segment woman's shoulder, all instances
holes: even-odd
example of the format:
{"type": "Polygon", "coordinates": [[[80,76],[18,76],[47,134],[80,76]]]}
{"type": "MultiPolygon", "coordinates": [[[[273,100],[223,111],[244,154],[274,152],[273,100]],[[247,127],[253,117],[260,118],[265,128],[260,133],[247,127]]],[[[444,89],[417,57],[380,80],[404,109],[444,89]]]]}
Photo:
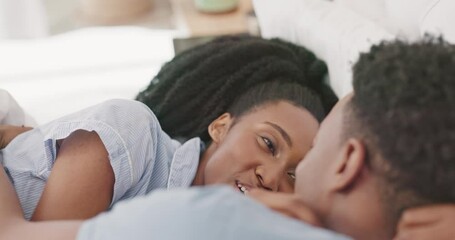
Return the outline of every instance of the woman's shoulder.
{"type": "Polygon", "coordinates": [[[113,137],[117,136],[123,139],[132,139],[142,135],[146,132],[155,137],[163,132],[156,116],[147,106],[140,102],[134,100],[124,99],[112,99],[97,104],[57,119],[44,125],[40,126],[41,132],[47,133],[56,132],[60,133],[64,132],[67,133],[79,129],[84,129],[90,131],[97,131],[99,134],[103,132],[113,137]]]}
{"type": "Polygon", "coordinates": [[[159,124],[155,115],[149,107],[139,101],[127,99],[110,99],[71,114],[56,120],[59,121],[77,121],[81,120],[105,122],[113,125],[135,125],[138,127],[145,124],[153,124],[151,125],[159,124]]]}

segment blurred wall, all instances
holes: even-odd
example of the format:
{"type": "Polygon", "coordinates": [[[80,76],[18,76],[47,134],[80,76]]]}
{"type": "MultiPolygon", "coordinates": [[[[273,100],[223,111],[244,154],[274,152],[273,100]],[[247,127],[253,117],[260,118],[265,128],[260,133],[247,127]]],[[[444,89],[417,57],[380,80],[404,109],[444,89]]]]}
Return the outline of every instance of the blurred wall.
{"type": "Polygon", "coordinates": [[[48,36],[48,24],[47,15],[45,11],[45,8],[41,0],[0,0],[0,39],[11,38],[33,38],[48,36]]]}

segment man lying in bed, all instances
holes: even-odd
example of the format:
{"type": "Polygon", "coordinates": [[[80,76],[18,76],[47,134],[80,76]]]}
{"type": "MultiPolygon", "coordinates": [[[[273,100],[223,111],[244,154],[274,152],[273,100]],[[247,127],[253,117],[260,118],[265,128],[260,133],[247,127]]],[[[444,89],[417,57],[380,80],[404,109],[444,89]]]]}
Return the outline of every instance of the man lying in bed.
{"type": "MultiPolygon", "coordinates": [[[[354,94],[342,99],[323,123],[315,140],[313,148],[299,165],[296,174],[295,194],[291,195],[254,191],[247,193],[272,208],[292,216],[352,237],[356,239],[390,239],[396,236],[398,222],[403,210],[419,206],[455,202],[455,166],[454,162],[455,148],[455,97],[455,47],[438,41],[427,41],[410,45],[398,42],[374,47],[370,53],[362,55],[354,70],[354,94]]],[[[172,192],[156,192],[144,197],[119,204],[112,211],[85,222],[70,221],[30,223],[23,220],[19,206],[4,173],[0,171],[0,202],[0,238],[53,238],[106,239],[274,239],[344,239],[343,237],[276,214],[231,190],[224,188],[214,188],[183,190],[172,192]]],[[[415,224],[404,221],[399,230],[410,233],[415,224]]],[[[445,219],[446,227],[439,232],[451,238],[450,219],[445,219]]],[[[409,239],[402,235],[397,236],[409,239]]]]}

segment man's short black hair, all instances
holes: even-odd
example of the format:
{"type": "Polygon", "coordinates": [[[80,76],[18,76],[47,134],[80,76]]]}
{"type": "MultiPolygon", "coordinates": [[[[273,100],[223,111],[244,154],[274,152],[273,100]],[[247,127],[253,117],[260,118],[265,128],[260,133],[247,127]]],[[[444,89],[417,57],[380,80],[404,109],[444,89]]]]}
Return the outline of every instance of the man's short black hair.
{"type": "Polygon", "coordinates": [[[404,209],[432,203],[455,203],[455,46],[447,43],[440,38],[426,38],[419,42],[409,43],[403,41],[385,42],[373,47],[369,53],[362,54],[354,68],[353,78],[354,96],[346,107],[344,135],[348,137],[355,136],[361,138],[365,142],[368,156],[367,161],[372,170],[380,179],[379,187],[384,205],[388,211],[389,221],[394,227],[404,209]]]}

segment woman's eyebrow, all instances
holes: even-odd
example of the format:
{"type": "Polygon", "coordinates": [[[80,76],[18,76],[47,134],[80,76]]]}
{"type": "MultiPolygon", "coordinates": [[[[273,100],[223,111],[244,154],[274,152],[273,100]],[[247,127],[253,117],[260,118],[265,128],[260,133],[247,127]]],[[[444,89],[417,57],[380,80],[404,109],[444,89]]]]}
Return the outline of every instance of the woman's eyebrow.
{"type": "Polygon", "coordinates": [[[279,132],[282,136],[289,147],[292,147],[292,141],[290,137],[287,132],[278,125],[274,123],[266,121],[266,122],[263,123],[270,125],[271,126],[279,132]]]}

